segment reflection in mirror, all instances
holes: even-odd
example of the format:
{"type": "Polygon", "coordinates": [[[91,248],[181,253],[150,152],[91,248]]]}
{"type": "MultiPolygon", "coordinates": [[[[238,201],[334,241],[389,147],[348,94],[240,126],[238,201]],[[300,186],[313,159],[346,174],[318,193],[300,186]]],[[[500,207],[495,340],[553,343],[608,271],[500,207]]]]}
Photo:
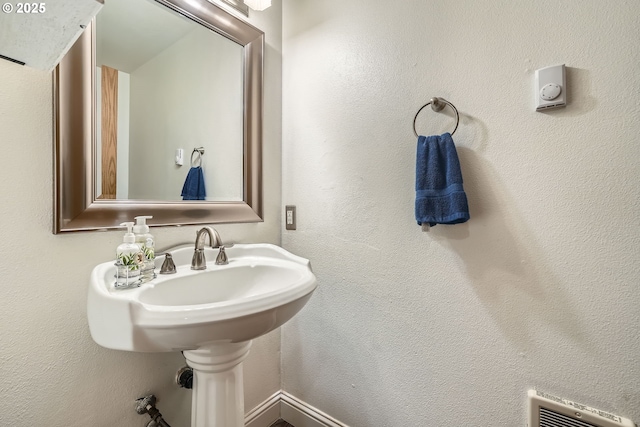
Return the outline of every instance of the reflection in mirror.
{"type": "Polygon", "coordinates": [[[154,215],[150,225],[170,225],[262,221],[261,155],[262,145],[262,101],[264,33],[206,0],[109,0],[109,5],[137,6],[124,13],[137,19],[130,23],[117,11],[115,32],[126,37],[110,49],[107,34],[109,9],[105,8],[105,37],[95,35],[94,26],[100,31],[100,22],[91,24],[54,72],[55,120],[54,233],[113,228],[137,215],[154,215]],[[206,196],[183,202],[182,192],[193,159],[201,165],[206,196]],[[151,14],[163,14],[174,23],[148,27],[151,14]],[[180,149],[183,154],[183,165],[176,159],[180,149]],[[201,147],[202,154],[191,155],[193,150],[201,147]],[[138,49],[142,44],[149,49],[143,53],[138,49]],[[133,33],[143,37],[134,42],[133,33]],[[152,13],[144,7],[157,8],[152,13]]]}
{"type": "Polygon", "coordinates": [[[242,201],[243,197],[243,157],[242,46],[154,2],[147,0],[108,0],[96,20],[96,135],[96,193],[99,199],[242,201]],[[203,185],[194,192],[182,191],[187,177],[194,177],[196,172],[203,185]],[[207,155],[192,157],[200,169],[190,173],[192,152],[196,147],[203,147],[207,155]],[[176,161],[176,153],[181,153],[187,157],[186,161],[176,161]]]}

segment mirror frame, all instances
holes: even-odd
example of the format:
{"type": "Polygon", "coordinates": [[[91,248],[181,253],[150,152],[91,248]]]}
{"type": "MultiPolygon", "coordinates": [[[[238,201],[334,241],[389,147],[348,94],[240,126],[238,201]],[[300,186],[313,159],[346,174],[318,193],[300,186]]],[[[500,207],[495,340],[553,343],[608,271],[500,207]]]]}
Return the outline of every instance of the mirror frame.
{"type": "Polygon", "coordinates": [[[95,63],[95,34],[93,21],[53,72],[54,116],[54,233],[118,228],[119,224],[139,215],[152,215],[149,226],[189,225],[193,224],[262,222],[262,158],[264,33],[206,0],[153,0],[243,46],[243,73],[244,129],[243,154],[244,200],[227,202],[179,201],[98,200],[95,191],[95,109],[94,99],[95,63]]]}

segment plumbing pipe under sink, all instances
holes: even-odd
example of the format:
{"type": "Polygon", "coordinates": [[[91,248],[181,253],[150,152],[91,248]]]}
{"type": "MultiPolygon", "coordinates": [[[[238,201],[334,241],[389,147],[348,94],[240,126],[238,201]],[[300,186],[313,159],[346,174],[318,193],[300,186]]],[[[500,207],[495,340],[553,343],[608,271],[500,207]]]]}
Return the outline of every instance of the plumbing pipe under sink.
{"type": "Polygon", "coordinates": [[[147,427],[171,427],[163,418],[160,412],[155,406],[157,400],[154,395],[150,395],[143,397],[136,400],[136,412],[141,415],[147,414],[152,418],[147,425],[147,427]]]}

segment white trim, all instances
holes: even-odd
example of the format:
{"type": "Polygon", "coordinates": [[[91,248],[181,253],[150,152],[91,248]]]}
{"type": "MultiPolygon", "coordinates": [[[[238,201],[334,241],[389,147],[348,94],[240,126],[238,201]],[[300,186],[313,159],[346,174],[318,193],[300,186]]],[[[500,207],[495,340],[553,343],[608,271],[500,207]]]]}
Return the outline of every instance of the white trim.
{"type": "Polygon", "coordinates": [[[245,427],[269,427],[280,418],[280,399],[281,391],[278,391],[268,398],[245,415],[245,427]]]}
{"type": "Polygon", "coordinates": [[[279,391],[251,410],[245,417],[245,427],[269,427],[272,423],[281,418],[297,427],[349,427],[339,421],[292,395],[283,391],[279,391]]]}

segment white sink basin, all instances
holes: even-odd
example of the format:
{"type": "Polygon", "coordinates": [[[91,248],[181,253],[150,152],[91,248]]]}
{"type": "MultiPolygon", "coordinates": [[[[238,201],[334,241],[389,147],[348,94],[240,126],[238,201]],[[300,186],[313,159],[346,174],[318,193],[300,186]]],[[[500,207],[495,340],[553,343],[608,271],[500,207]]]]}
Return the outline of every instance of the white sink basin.
{"type": "MultiPolygon", "coordinates": [[[[246,342],[274,330],[292,318],[306,303],[317,285],[308,260],[294,255],[277,246],[269,244],[238,244],[226,249],[230,264],[222,266],[214,265],[218,249],[206,248],[207,270],[195,271],[190,269],[193,246],[171,250],[177,269],[177,274],[159,276],[152,281],[131,289],[114,289],[115,266],[112,261],[95,266],[91,275],[87,312],[92,337],[101,346],[113,349],[141,352],[165,352],[198,349],[217,344],[246,342]]],[[[156,262],[157,272],[165,257],[160,257],[156,262]]]]}

